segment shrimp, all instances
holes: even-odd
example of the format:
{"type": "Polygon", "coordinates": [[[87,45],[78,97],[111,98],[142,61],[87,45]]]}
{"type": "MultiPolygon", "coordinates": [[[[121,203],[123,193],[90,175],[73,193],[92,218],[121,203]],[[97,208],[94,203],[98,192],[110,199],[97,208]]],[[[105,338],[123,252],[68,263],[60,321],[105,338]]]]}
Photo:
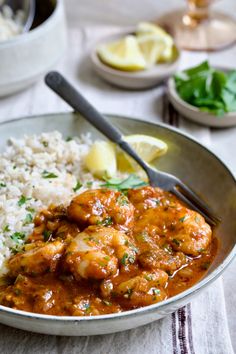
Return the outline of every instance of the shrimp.
{"type": "Polygon", "coordinates": [[[95,279],[104,279],[117,273],[119,266],[127,266],[135,262],[137,250],[131,242],[126,234],[111,227],[97,226],[90,226],[74,238],[68,246],[66,252],[66,263],[76,279],[84,278],[95,279]]]}
{"type": "Polygon", "coordinates": [[[82,227],[86,227],[90,225],[94,225],[99,224],[105,226],[113,225],[115,228],[120,229],[126,231],[130,229],[133,224],[134,212],[134,208],[125,195],[117,191],[110,190],[106,189],[98,189],[96,190],[88,190],[74,198],[73,199],[68,207],[67,211],[68,217],[82,227]]]}
{"type": "Polygon", "coordinates": [[[167,283],[168,279],[167,273],[161,270],[157,270],[154,272],[147,272],[143,271],[141,274],[134,277],[121,283],[114,287],[114,292],[115,296],[121,297],[126,300],[134,307],[145,306],[164,300],[167,296],[164,288],[167,283]]]}
{"type": "Polygon", "coordinates": [[[142,267],[149,270],[158,268],[163,270],[170,274],[177,270],[187,263],[187,259],[183,252],[177,252],[174,254],[168,252],[164,249],[162,249],[158,247],[154,247],[149,250],[143,252],[139,255],[138,260],[142,267]]]}
{"type": "Polygon", "coordinates": [[[8,266],[10,271],[10,276],[15,277],[20,273],[21,274],[34,276],[46,273],[47,272],[53,272],[56,270],[58,263],[64,252],[65,244],[61,241],[57,240],[55,241],[46,243],[42,242],[38,245],[35,246],[35,244],[30,245],[30,249],[22,253],[19,253],[11,257],[8,262],[8,266]]]}
{"type": "MultiPolygon", "coordinates": [[[[156,202],[156,206],[148,206],[154,199],[155,189],[151,187],[148,187],[134,192],[130,191],[129,196],[135,207],[135,213],[142,211],[141,215],[137,214],[134,230],[135,237],[146,234],[150,239],[154,240],[157,245],[161,247],[166,243],[169,243],[174,250],[182,252],[188,255],[196,256],[207,249],[211,241],[212,231],[210,227],[201,215],[194,211],[189,209],[184,205],[174,196],[167,192],[161,191],[159,202],[156,202]]],[[[159,192],[157,188],[156,195],[157,197],[159,192]]]]}

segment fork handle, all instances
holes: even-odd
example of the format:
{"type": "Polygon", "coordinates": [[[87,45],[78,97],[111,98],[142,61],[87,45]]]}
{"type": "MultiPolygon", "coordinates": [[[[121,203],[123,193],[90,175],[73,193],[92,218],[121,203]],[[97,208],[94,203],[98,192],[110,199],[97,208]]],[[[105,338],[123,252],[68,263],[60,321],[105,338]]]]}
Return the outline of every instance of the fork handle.
{"type": "Polygon", "coordinates": [[[82,94],[75,89],[60,73],[55,71],[51,71],[46,75],[45,80],[46,84],[74,109],[74,110],[78,112],[88,121],[102,133],[110,140],[119,145],[122,150],[123,150],[130,156],[148,173],[149,166],[141,159],[130,145],[124,140],[122,135],[118,129],[112,126],[112,124],[108,122],[106,118],[100,113],[84,98],[82,94]]]}

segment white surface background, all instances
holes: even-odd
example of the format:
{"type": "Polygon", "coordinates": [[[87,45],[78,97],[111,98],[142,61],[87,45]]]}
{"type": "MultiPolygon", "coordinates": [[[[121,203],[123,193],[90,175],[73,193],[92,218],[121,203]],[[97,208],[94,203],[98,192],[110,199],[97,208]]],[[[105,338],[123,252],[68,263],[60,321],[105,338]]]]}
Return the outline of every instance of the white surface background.
{"type": "MultiPolygon", "coordinates": [[[[122,0],[65,0],[69,28],[68,49],[58,67],[66,76],[80,88],[87,98],[92,100],[99,110],[109,113],[116,113],[134,116],[154,122],[160,121],[162,87],[158,87],[147,91],[133,92],[119,90],[105,83],[92,72],[90,65],[86,58],[87,50],[97,38],[108,32],[102,26],[107,25],[117,26],[134,24],[140,20],[153,20],[168,10],[184,5],[184,1],[178,0],[122,0]],[[96,29],[92,27],[96,25],[96,29]]],[[[33,114],[69,110],[67,106],[45,87],[43,80],[25,91],[14,96],[0,100],[0,121],[7,119],[33,114]]],[[[236,128],[217,130],[202,127],[181,119],[180,128],[192,134],[218,154],[236,175],[236,128]]],[[[233,345],[236,350],[236,322],[235,318],[236,290],[235,276],[236,272],[236,262],[234,262],[225,273],[223,277],[228,320],[233,345]]],[[[223,65],[236,68],[236,46],[224,51],[208,55],[212,64],[223,65]]],[[[182,67],[199,62],[207,56],[206,54],[184,53],[182,67]]],[[[236,16],[236,0],[226,0],[217,2],[216,6],[236,16]]]]}

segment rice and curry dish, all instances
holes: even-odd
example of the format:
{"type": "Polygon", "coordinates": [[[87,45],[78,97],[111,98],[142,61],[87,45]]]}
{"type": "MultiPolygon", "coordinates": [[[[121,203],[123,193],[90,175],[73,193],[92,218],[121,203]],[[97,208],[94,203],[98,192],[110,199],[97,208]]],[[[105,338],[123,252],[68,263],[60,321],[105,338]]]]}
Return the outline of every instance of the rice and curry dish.
{"type": "Polygon", "coordinates": [[[0,304],[15,309],[48,315],[69,316],[88,316],[115,313],[133,309],[157,303],[189,288],[203,277],[214,258],[217,248],[217,240],[212,234],[212,230],[201,215],[187,208],[183,203],[170,193],[150,186],[135,175],[119,175],[120,179],[107,179],[103,181],[96,179],[86,170],[83,161],[92,144],[88,136],[64,140],[59,132],[54,132],[12,141],[6,151],[0,157],[1,172],[0,207],[2,211],[0,218],[2,230],[0,235],[2,262],[2,279],[0,287],[0,304]]]}

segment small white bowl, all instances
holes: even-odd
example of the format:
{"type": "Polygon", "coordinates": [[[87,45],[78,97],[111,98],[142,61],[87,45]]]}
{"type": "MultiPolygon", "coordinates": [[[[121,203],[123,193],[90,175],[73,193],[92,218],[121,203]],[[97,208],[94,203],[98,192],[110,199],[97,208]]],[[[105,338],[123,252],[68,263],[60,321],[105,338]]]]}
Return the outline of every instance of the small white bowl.
{"type": "MultiPolygon", "coordinates": [[[[226,114],[222,116],[217,116],[200,110],[196,107],[184,101],[179,95],[176,89],[175,82],[174,78],[170,78],[167,83],[167,94],[170,101],[176,110],[182,115],[186,118],[195,122],[202,125],[213,127],[228,127],[236,125],[236,112],[231,112],[226,114]]],[[[223,70],[226,71],[228,70],[223,70]]]]}
{"type": "Polygon", "coordinates": [[[97,54],[97,47],[99,44],[106,43],[117,40],[126,35],[130,34],[132,32],[121,32],[121,33],[111,36],[104,38],[101,42],[97,43],[95,47],[92,51],[90,56],[92,63],[93,67],[97,73],[99,75],[105,80],[110,83],[123,88],[132,89],[144,89],[152,87],[157,85],[170,76],[174,74],[178,67],[180,59],[180,52],[178,48],[176,48],[177,52],[176,58],[173,62],[156,64],[155,66],[149,69],[140,71],[130,72],[122,71],[111,67],[103,63],[100,59],[97,54]]]}
{"type": "Polygon", "coordinates": [[[6,41],[0,42],[0,97],[12,94],[25,88],[33,83],[43,75],[43,74],[54,66],[61,56],[65,48],[66,44],[65,15],[62,0],[57,0],[55,3],[55,7],[53,12],[41,25],[30,31],[6,41]]]}

